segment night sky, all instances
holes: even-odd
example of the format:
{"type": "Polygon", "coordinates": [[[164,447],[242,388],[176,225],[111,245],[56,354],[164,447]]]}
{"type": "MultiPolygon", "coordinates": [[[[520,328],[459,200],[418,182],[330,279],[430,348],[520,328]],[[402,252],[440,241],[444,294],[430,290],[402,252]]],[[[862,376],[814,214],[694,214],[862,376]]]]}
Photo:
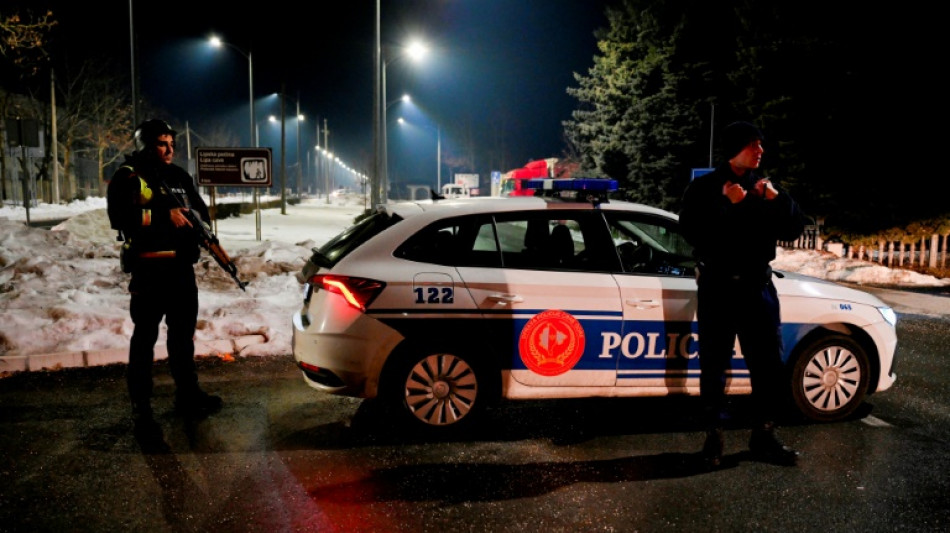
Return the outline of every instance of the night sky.
{"type": "MultiPolygon", "coordinates": [[[[390,61],[387,68],[387,100],[392,102],[405,92],[413,96],[414,109],[397,102],[389,108],[390,179],[416,182],[435,181],[436,132],[440,131],[444,159],[463,151],[463,146],[474,146],[477,172],[508,171],[530,160],[564,155],[562,121],[568,119],[577,102],[565,90],[575,85],[574,72],[587,73],[597,52],[594,31],[606,24],[603,0],[402,0],[381,2],[381,42],[388,52],[416,37],[428,43],[430,54],[421,65],[402,58],[390,61]],[[400,115],[422,126],[414,130],[400,129],[394,122],[400,115]]],[[[235,2],[198,0],[190,3],[145,2],[133,0],[139,93],[177,125],[187,123],[199,135],[209,135],[226,127],[245,146],[249,136],[248,60],[233,48],[214,49],[206,43],[212,32],[253,57],[255,103],[262,145],[279,146],[279,128],[265,121],[269,114],[279,114],[278,100],[263,98],[284,88],[289,122],[299,96],[301,111],[309,118],[301,124],[303,145],[312,147],[316,131],[315,116],[329,127],[329,148],[355,167],[370,170],[372,151],[373,52],[375,4],[373,0],[334,3],[271,1],[241,7],[235,2]]],[[[110,58],[127,73],[131,70],[129,1],[88,2],[31,0],[27,5],[34,13],[49,6],[58,22],[53,53],[110,58]]],[[[287,140],[288,161],[294,161],[295,125],[288,122],[287,140]]]]}

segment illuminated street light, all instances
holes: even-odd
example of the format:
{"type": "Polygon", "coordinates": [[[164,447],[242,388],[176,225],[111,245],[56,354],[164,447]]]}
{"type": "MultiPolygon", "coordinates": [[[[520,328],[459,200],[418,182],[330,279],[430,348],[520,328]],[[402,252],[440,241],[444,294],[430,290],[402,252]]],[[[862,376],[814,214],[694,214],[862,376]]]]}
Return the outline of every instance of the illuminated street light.
{"type": "MultiPolygon", "coordinates": [[[[386,92],[386,73],[388,65],[402,57],[407,57],[414,62],[418,62],[428,54],[428,48],[419,41],[413,41],[408,46],[401,49],[401,53],[395,55],[386,61],[385,57],[381,57],[381,93],[378,97],[379,113],[377,128],[380,133],[381,141],[381,149],[378,155],[377,168],[379,168],[379,181],[376,185],[382,189],[382,200],[388,201],[389,195],[388,160],[388,154],[386,124],[387,124],[386,113],[388,106],[386,92]]],[[[384,55],[381,48],[379,54],[384,55]]],[[[374,199],[376,193],[374,190],[374,199]]]]}
{"type": "MultiPolygon", "coordinates": [[[[228,42],[224,41],[217,36],[212,35],[209,40],[210,44],[216,48],[220,48],[224,45],[230,47],[248,59],[249,99],[250,118],[249,131],[249,141],[253,147],[259,147],[259,140],[256,135],[255,118],[253,78],[253,60],[252,53],[249,48],[246,54],[241,48],[228,42]]],[[[258,187],[254,187],[256,238],[257,241],[261,241],[261,215],[259,199],[259,191],[258,187]]]]}
{"type": "Polygon", "coordinates": [[[250,135],[249,142],[255,147],[259,146],[255,137],[254,89],[253,91],[253,63],[252,54],[250,50],[246,53],[240,48],[228,42],[222,40],[217,36],[213,35],[208,39],[211,45],[216,48],[220,48],[223,46],[228,46],[235,50],[248,60],[249,69],[248,73],[249,79],[249,96],[250,118],[250,135]]]}
{"type": "Polygon", "coordinates": [[[404,94],[403,96],[395,100],[389,102],[386,107],[387,109],[393,105],[400,102],[405,103],[411,103],[411,98],[409,94],[404,94]]]}
{"type": "MultiPolygon", "coordinates": [[[[279,121],[281,125],[281,143],[280,147],[281,169],[280,178],[281,194],[281,214],[286,214],[286,180],[285,137],[285,100],[287,96],[284,91],[284,87],[282,83],[281,90],[277,95],[280,99],[280,103],[281,115],[279,121]]],[[[296,106],[296,126],[297,160],[296,164],[297,168],[297,194],[299,198],[302,187],[301,142],[300,127],[300,123],[304,120],[304,116],[300,110],[300,101],[298,92],[298,97],[294,99],[296,106]]],[[[273,123],[279,122],[276,116],[271,115],[267,119],[273,123]]]]}

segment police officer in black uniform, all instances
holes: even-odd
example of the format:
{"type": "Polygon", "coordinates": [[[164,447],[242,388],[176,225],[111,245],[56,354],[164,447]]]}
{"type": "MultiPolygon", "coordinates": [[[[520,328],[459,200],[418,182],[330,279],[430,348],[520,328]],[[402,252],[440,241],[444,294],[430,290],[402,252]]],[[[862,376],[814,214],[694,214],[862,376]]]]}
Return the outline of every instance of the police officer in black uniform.
{"type": "Polygon", "coordinates": [[[773,283],[770,262],[774,259],[777,242],[796,240],[804,230],[804,217],[795,201],[768,179],[757,174],[763,152],[763,135],[757,127],[747,122],[734,122],[723,130],[722,145],[727,161],[710,173],[696,178],[685,191],[680,221],[685,237],[694,248],[697,261],[699,358],[701,370],[701,394],[708,426],[702,456],[708,468],[719,466],[722,458],[726,373],[733,355],[736,337],[750,373],[755,418],[749,448],[754,457],[776,464],[795,465],[798,453],[780,442],[775,434],[776,415],[784,404],[786,387],[779,303],[773,283]]]}
{"type": "Polygon", "coordinates": [[[113,175],[108,187],[108,211],[111,225],[124,238],[123,269],[130,273],[130,312],[134,327],[130,344],[127,383],[132,406],[133,421],[136,433],[153,434],[160,431],[152,416],[151,400],[153,384],[152,375],[154,352],[162,319],[166,322],[168,363],[176,388],[175,411],[187,416],[203,416],[220,409],[222,402],[219,397],[207,394],[199,386],[194,357],[194,339],[198,309],[198,293],[193,265],[200,255],[198,241],[183,210],[191,209],[206,221],[210,219],[207,207],[197,190],[192,177],[183,169],[173,163],[176,133],[165,121],[152,119],[140,124],[134,133],[136,149],[113,175]]]}

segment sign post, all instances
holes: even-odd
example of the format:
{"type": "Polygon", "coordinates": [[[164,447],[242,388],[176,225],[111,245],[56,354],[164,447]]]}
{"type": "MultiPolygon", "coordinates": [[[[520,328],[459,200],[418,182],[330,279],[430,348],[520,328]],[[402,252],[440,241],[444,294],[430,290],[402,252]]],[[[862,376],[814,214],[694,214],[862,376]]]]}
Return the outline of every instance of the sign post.
{"type": "MultiPolygon", "coordinates": [[[[272,156],[270,148],[206,148],[196,148],[196,171],[198,185],[212,188],[212,208],[215,204],[214,187],[224,186],[231,187],[250,187],[259,188],[272,186],[272,156]]],[[[261,228],[260,205],[255,194],[256,226],[257,241],[261,241],[261,228]]],[[[214,223],[216,232],[216,219],[214,223]]]]}

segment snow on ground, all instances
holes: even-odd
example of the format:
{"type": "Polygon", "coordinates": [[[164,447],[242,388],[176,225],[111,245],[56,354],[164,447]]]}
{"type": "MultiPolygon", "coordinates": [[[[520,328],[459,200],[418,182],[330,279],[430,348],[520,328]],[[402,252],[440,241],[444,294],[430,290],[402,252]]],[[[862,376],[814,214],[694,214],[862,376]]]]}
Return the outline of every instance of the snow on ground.
{"type": "MultiPolygon", "coordinates": [[[[103,199],[92,199],[64,206],[31,208],[30,221],[70,217],[52,231],[26,227],[24,208],[0,207],[0,355],[24,355],[127,347],[133,328],[129,315],[128,275],[120,271],[115,230],[110,229],[103,199]]],[[[261,210],[261,241],[257,241],[254,214],[216,221],[219,240],[237,266],[241,279],[250,282],[244,293],[205,251],[196,269],[199,282],[199,322],[195,340],[208,341],[257,334],[265,335],[267,342],[244,349],[243,355],[277,355],[290,353],[291,315],[300,304],[301,286],[295,277],[311,254],[311,249],[347,228],[363,210],[362,204],[327,204],[323,199],[287,207],[287,215],[281,215],[279,209],[261,210]]],[[[158,343],[164,344],[165,326],[158,343]]]]}
{"type": "MultiPolygon", "coordinates": [[[[51,231],[26,227],[24,207],[0,207],[0,356],[121,348],[127,347],[133,329],[128,313],[128,275],[120,272],[115,232],[109,228],[104,199],[92,198],[62,206],[41,205],[30,210],[30,221],[69,218],[51,231]]],[[[216,233],[236,264],[242,279],[250,282],[245,293],[231,279],[205,252],[196,268],[199,282],[199,322],[195,340],[210,341],[255,334],[265,335],[267,342],[246,348],[243,355],[285,355],[291,353],[291,315],[301,303],[301,286],[295,277],[315,248],[350,226],[363,209],[363,203],[327,203],[325,198],[306,200],[298,205],[288,205],[284,216],[278,208],[261,210],[261,238],[258,242],[255,213],[217,221],[216,233]]],[[[915,287],[950,286],[949,280],[812,251],[779,249],[773,267],[834,281],[871,286],[915,287]]],[[[916,309],[909,295],[901,294],[911,309],[916,309]]],[[[164,325],[159,343],[164,344],[164,325]]]]}

